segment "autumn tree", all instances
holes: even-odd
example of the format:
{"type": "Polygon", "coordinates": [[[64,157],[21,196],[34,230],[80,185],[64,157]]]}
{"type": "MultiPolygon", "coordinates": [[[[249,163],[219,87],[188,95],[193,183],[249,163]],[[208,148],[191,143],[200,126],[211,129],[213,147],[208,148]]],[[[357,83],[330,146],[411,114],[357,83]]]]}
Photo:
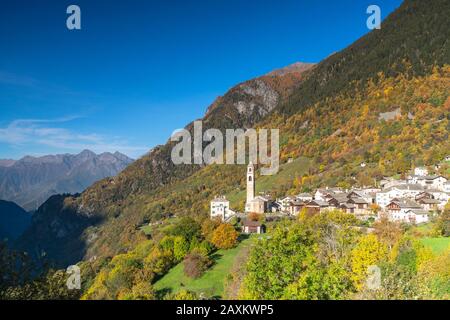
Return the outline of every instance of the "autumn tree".
{"type": "Polygon", "coordinates": [[[167,298],[167,299],[172,300],[198,300],[198,296],[194,292],[183,289],[178,292],[174,294],[169,295],[167,298]]]}
{"type": "Polygon", "coordinates": [[[174,238],[174,256],[177,261],[181,261],[185,256],[188,253],[190,245],[186,240],[185,238],[181,236],[178,236],[174,238]]]}
{"type": "Polygon", "coordinates": [[[220,225],[214,230],[211,241],[217,248],[222,249],[229,249],[235,247],[237,243],[239,234],[231,225],[224,223],[220,225]]]}
{"type": "Polygon", "coordinates": [[[398,242],[401,237],[403,233],[403,230],[400,224],[397,222],[390,221],[386,216],[384,216],[372,225],[375,230],[374,234],[383,242],[387,245],[389,249],[392,249],[394,245],[398,242]]]}
{"type": "Polygon", "coordinates": [[[385,259],[388,251],[386,245],[379,241],[377,237],[373,233],[362,237],[351,253],[351,257],[352,279],[354,282],[355,286],[359,289],[363,288],[364,281],[368,275],[368,268],[379,263],[385,259]]]}
{"type": "Polygon", "coordinates": [[[201,232],[203,236],[206,240],[211,241],[212,236],[214,231],[221,223],[218,219],[205,219],[202,224],[201,228],[201,232]]]}
{"type": "Polygon", "coordinates": [[[155,298],[155,293],[153,288],[150,282],[140,282],[132,287],[131,292],[126,298],[126,300],[154,300],[155,298]]]}
{"type": "Polygon", "coordinates": [[[437,219],[434,229],[434,231],[437,236],[441,236],[448,237],[450,236],[450,200],[445,207],[443,211],[437,219]]]}
{"type": "Polygon", "coordinates": [[[263,217],[261,216],[263,215],[253,212],[252,212],[248,214],[248,220],[253,221],[261,221],[263,217]]]}

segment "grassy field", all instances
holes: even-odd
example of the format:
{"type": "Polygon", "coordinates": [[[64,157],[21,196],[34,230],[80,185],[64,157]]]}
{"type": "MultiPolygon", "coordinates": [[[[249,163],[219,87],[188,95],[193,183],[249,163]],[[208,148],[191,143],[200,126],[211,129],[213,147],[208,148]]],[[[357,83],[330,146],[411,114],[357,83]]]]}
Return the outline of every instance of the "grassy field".
{"type": "Polygon", "coordinates": [[[165,276],[155,283],[154,288],[160,292],[170,292],[175,293],[182,289],[186,289],[197,293],[198,294],[204,293],[208,296],[218,297],[219,298],[223,296],[224,288],[224,281],[230,270],[238,253],[244,248],[251,245],[254,240],[255,242],[256,237],[250,237],[240,242],[237,247],[229,250],[220,250],[213,254],[213,259],[215,260],[215,264],[201,277],[197,279],[192,279],[184,275],[182,262],[170,270],[165,276]]]}
{"type": "Polygon", "coordinates": [[[425,246],[430,247],[435,254],[439,254],[443,252],[450,247],[450,238],[448,237],[446,238],[422,238],[421,241],[425,246]]]}

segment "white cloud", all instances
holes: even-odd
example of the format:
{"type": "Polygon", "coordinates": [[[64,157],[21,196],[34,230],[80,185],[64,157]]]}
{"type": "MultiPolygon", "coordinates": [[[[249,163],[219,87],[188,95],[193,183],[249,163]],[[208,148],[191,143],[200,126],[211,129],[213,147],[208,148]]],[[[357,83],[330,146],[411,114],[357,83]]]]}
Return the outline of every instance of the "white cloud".
{"type": "Polygon", "coordinates": [[[25,148],[28,146],[45,146],[68,152],[78,152],[85,149],[91,150],[97,153],[104,152],[113,152],[118,151],[129,155],[135,157],[139,156],[146,152],[149,148],[138,146],[132,146],[125,140],[119,137],[110,137],[94,133],[88,134],[77,133],[65,128],[56,125],[74,120],[80,117],[71,116],[57,119],[18,119],[11,122],[5,127],[0,129],[0,143],[4,143],[11,146],[25,148]]]}

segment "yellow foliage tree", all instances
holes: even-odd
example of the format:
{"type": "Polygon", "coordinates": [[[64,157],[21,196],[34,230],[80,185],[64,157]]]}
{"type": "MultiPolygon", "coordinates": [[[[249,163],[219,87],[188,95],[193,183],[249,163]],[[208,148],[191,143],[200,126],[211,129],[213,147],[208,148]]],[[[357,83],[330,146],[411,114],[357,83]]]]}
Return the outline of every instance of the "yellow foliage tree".
{"type": "Polygon", "coordinates": [[[375,265],[381,261],[386,258],[387,252],[387,246],[378,240],[377,236],[370,234],[360,238],[359,242],[351,252],[352,281],[357,289],[362,289],[364,285],[364,281],[368,275],[368,267],[375,265]]]}
{"type": "Polygon", "coordinates": [[[229,249],[235,247],[237,243],[237,241],[239,234],[231,225],[224,223],[217,227],[213,233],[212,238],[212,242],[217,248],[222,249],[229,249]]]}

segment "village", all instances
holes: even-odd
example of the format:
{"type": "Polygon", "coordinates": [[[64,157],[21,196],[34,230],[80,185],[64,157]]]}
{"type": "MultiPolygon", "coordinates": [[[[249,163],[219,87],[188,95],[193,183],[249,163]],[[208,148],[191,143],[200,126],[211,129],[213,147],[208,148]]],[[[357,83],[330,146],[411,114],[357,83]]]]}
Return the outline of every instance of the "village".
{"type": "MultiPolygon", "coordinates": [[[[256,184],[254,164],[250,163],[247,168],[246,179],[247,183],[245,213],[240,213],[231,209],[229,200],[224,196],[217,197],[210,202],[210,219],[219,219],[226,222],[235,217],[242,219],[242,232],[246,234],[255,233],[260,234],[265,232],[265,226],[259,221],[247,218],[251,214],[264,215],[268,217],[296,217],[302,212],[313,214],[335,210],[339,210],[354,215],[359,219],[365,221],[371,219],[375,221],[385,216],[391,221],[410,224],[421,224],[429,222],[433,215],[443,210],[450,198],[450,181],[442,175],[431,175],[426,167],[417,167],[404,179],[396,179],[392,177],[387,177],[380,181],[376,187],[355,188],[347,190],[335,187],[327,187],[318,189],[313,193],[302,193],[295,196],[287,196],[283,198],[273,199],[268,195],[255,195],[255,188],[256,184]]],[[[449,155],[444,161],[450,161],[449,155]]]]}

